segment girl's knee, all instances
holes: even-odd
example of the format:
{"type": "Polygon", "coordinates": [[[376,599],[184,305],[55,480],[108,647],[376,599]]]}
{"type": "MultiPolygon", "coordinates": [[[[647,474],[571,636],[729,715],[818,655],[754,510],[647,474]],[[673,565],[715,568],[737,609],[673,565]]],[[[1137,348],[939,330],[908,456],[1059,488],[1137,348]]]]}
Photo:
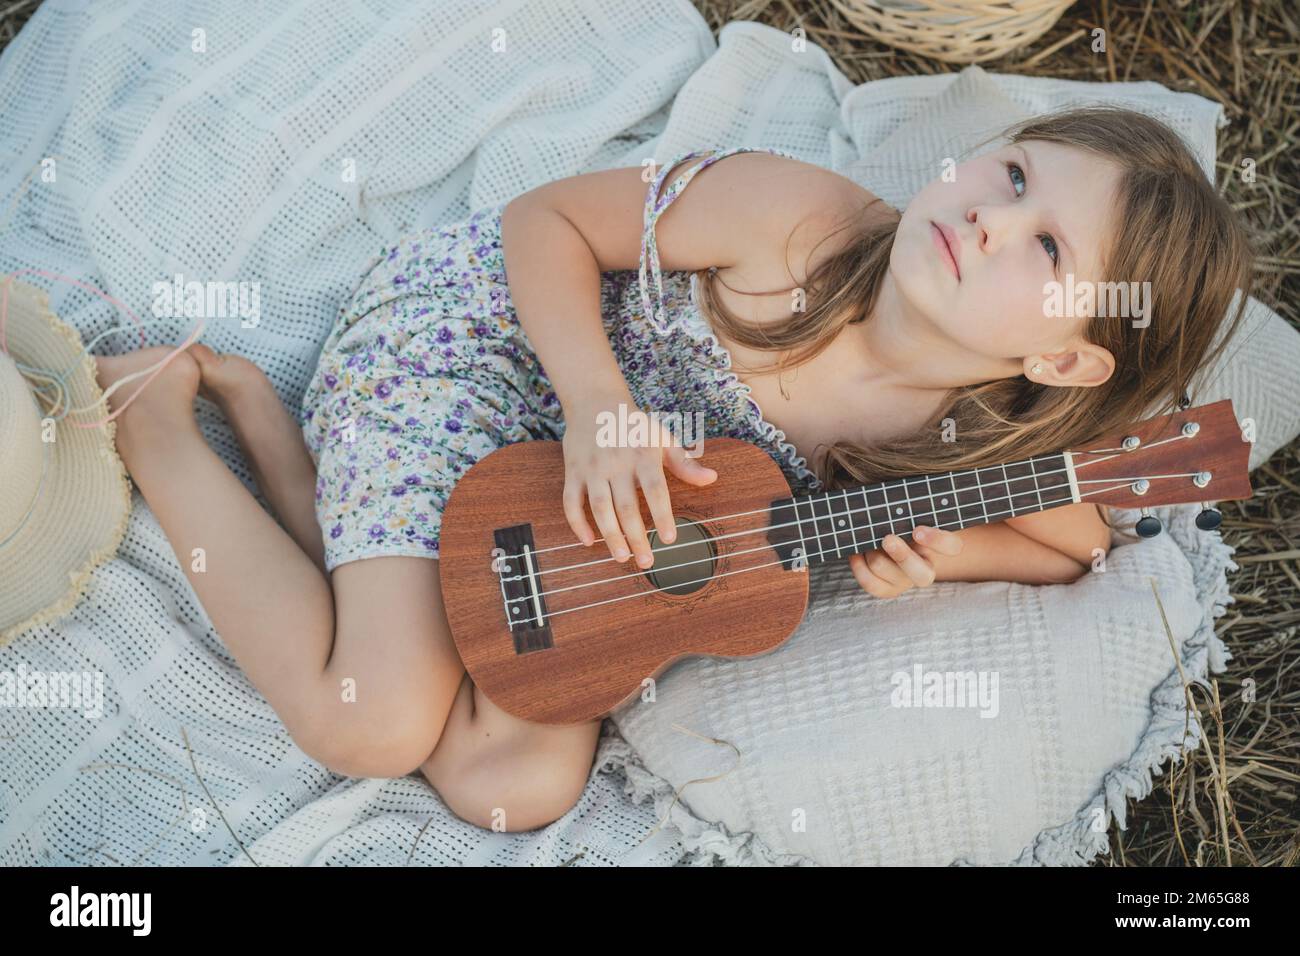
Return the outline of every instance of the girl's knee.
{"type": "Polygon", "coordinates": [[[393,778],[409,775],[419,769],[436,747],[442,730],[442,722],[437,714],[418,707],[362,711],[352,711],[356,704],[339,703],[316,715],[308,728],[290,729],[291,736],[303,751],[333,772],[347,776],[393,778]]]}
{"type": "Polygon", "coordinates": [[[544,827],[564,817],[580,801],[590,777],[594,747],[584,747],[560,753],[553,750],[488,754],[480,753],[472,762],[449,773],[445,766],[434,776],[427,767],[421,768],[442,799],[459,818],[482,828],[505,832],[527,831],[544,827]]]}
{"type": "Polygon", "coordinates": [[[449,808],[461,819],[480,827],[501,832],[518,832],[538,829],[554,823],[569,813],[580,800],[588,780],[588,774],[576,775],[572,771],[552,770],[541,773],[530,773],[526,777],[517,771],[482,774],[439,794],[449,808]]]}

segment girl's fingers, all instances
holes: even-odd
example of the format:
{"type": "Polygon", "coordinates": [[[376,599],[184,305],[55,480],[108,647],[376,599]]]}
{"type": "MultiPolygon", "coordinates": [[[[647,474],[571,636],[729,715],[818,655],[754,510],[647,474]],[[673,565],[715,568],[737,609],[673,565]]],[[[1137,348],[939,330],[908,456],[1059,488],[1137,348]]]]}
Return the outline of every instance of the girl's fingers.
{"type": "Polygon", "coordinates": [[[892,583],[872,571],[866,557],[861,554],[853,554],[848,558],[850,566],[856,580],[863,589],[874,596],[880,598],[892,598],[906,588],[892,583]]]}
{"type": "Polygon", "coordinates": [[[889,534],[882,543],[882,549],[897,565],[914,586],[925,587],[933,583],[935,575],[934,567],[918,554],[898,535],[889,534]]]}
{"type": "Polygon", "coordinates": [[[952,556],[959,554],[962,550],[963,540],[956,532],[925,525],[918,525],[913,531],[913,540],[924,549],[937,553],[952,556]]]}
{"type": "Polygon", "coordinates": [[[617,561],[624,561],[631,555],[620,528],[615,512],[613,494],[608,483],[601,481],[593,481],[588,483],[587,496],[592,513],[612,555],[617,561]]]}
{"type": "Polygon", "coordinates": [[[584,545],[590,546],[594,541],[595,535],[586,519],[583,507],[584,498],[582,487],[579,483],[566,480],[563,495],[563,509],[571,528],[584,545]]]}
{"type": "Polygon", "coordinates": [[[638,476],[639,483],[648,505],[655,527],[658,532],[660,540],[666,543],[672,543],[675,539],[675,522],[671,507],[667,484],[660,463],[653,467],[647,467],[646,471],[638,476]]]}
{"type": "Polygon", "coordinates": [[[698,458],[688,457],[687,450],[680,445],[663,448],[663,462],[670,472],[686,483],[697,486],[707,485],[717,479],[717,471],[703,465],[698,458]]]}
{"type": "Polygon", "coordinates": [[[641,567],[649,567],[653,561],[653,556],[642,518],[638,490],[631,477],[619,478],[613,485],[615,510],[628,547],[636,557],[637,564],[641,567]]]}
{"type": "Polygon", "coordinates": [[[900,566],[894,556],[882,547],[865,555],[868,570],[887,583],[901,590],[905,590],[915,586],[912,580],[900,566]]]}

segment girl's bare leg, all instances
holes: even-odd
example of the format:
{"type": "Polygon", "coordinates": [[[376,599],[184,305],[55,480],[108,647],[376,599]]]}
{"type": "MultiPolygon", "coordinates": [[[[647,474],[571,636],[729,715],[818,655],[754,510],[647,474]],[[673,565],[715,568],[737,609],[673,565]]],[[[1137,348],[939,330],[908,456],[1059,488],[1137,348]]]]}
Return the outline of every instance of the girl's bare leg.
{"type": "MultiPolygon", "coordinates": [[[[494,706],[468,679],[452,643],[441,608],[436,561],[426,558],[373,558],[344,564],[332,574],[337,634],[324,678],[335,695],[328,710],[338,711],[339,675],[372,671],[387,626],[375,618],[385,608],[426,620],[407,624],[433,649],[435,674],[427,698],[435,718],[420,718],[418,705],[394,717],[390,726],[374,732],[374,742],[400,728],[408,742],[386,772],[371,760],[378,773],[337,768],[358,775],[399,775],[417,753],[421,771],[457,815],[480,826],[519,831],[545,825],[567,812],[580,797],[588,779],[601,721],[566,727],[550,727],[520,720],[494,706]],[[366,639],[347,641],[343,634],[357,634],[366,639]],[[436,730],[432,740],[423,719],[436,730]]],[[[192,349],[202,375],[198,392],[219,405],[235,432],[260,488],[292,539],[323,570],[323,543],[314,512],[315,469],[298,427],[259,368],[238,356],[218,356],[202,345],[192,349]]],[[[374,677],[355,679],[357,688],[373,686],[374,677]]],[[[243,495],[264,515],[246,491],[243,495]]]]}
{"type": "MultiPolygon", "coordinates": [[[[528,829],[548,823],[571,808],[586,787],[601,721],[559,728],[525,722],[501,710],[483,695],[467,676],[458,655],[440,662],[447,680],[456,679],[455,697],[436,746],[419,768],[451,809],[464,819],[485,827],[528,829]]],[[[298,425],[280,403],[263,371],[237,355],[221,356],[200,345],[193,351],[204,375],[200,393],[217,403],[234,430],[262,492],[288,531],[305,550],[323,556],[323,542],[314,510],[315,469],[298,425]]],[[[420,558],[397,558],[383,561],[419,563],[421,571],[432,575],[422,594],[439,609],[439,619],[427,639],[453,646],[441,610],[437,561],[420,558]]],[[[344,564],[334,572],[337,593],[339,580],[365,572],[372,559],[344,564]]],[[[370,613],[367,603],[356,609],[359,615],[370,613]]],[[[362,593],[374,594],[373,587],[359,586],[362,593]]]]}
{"type": "Polygon", "coordinates": [[[598,720],[567,726],[551,726],[523,721],[494,705],[465,675],[438,746],[419,769],[457,816],[482,827],[503,830],[531,829],[553,822],[572,808],[580,798],[589,780],[602,721],[598,720]]]}
{"type": "MultiPolygon", "coordinates": [[[[182,352],[117,420],[117,448],[133,479],[165,531],[183,569],[221,637],[304,751],[337,771],[358,776],[398,776],[415,770],[436,745],[461,679],[459,657],[450,641],[432,641],[442,613],[434,601],[412,601],[412,596],[439,593],[427,559],[380,558],[352,563],[346,580],[335,579],[333,591],[320,566],[263,509],[209,447],[196,426],[192,403],[201,382],[201,370],[193,356],[182,352]]],[[[170,349],[159,348],[97,359],[101,387],[156,361],[170,349]]],[[[139,388],[140,379],[125,386],[109,399],[115,409],[139,388]]],[[[275,408],[289,416],[270,389],[275,408]]]]}

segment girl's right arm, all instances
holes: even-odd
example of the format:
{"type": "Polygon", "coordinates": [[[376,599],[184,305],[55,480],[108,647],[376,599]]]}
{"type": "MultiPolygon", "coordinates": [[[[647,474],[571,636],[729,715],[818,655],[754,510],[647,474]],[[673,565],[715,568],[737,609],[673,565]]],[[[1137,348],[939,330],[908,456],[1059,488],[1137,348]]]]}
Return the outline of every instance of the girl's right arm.
{"type": "MultiPolygon", "coordinates": [[[[598,415],[635,403],[605,334],[600,311],[600,272],[639,269],[645,200],[649,187],[639,167],[627,167],[571,177],[543,185],[510,201],[502,214],[502,239],[510,294],[520,322],[557,393],[566,420],[564,513],[576,535],[588,546],[596,539],[582,509],[585,498],[613,557],[621,561],[634,553],[641,568],[654,561],[638,502],[637,486],[644,492],[653,522],[663,542],[672,542],[675,530],[663,467],[693,486],[711,483],[717,474],[686,455],[681,447],[607,448],[597,445],[598,415]]],[[[820,167],[763,153],[740,153],[701,171],[661,217],[655,230],[663,271],[745,267],[757,273],[785,263],[786,241],[798,264],[860,190],[842,177],[820,167]]],[[[667,183],[686,166],[668,171],[667,183]]]]}

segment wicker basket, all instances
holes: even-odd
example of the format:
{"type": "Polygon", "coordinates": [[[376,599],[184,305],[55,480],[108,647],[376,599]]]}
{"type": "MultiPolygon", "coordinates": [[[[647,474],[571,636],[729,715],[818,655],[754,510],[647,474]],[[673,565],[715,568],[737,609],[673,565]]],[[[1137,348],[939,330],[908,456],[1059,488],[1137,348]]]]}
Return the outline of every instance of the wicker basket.
{"type": "Polygon", "coordinates": [[[855,26],[868,35],[894,47],[953,63],[975,63],[997,58],[1036,39],[1053,26],[1073,0],[877,0],[831,0],[832,4],[855,26]]]}

